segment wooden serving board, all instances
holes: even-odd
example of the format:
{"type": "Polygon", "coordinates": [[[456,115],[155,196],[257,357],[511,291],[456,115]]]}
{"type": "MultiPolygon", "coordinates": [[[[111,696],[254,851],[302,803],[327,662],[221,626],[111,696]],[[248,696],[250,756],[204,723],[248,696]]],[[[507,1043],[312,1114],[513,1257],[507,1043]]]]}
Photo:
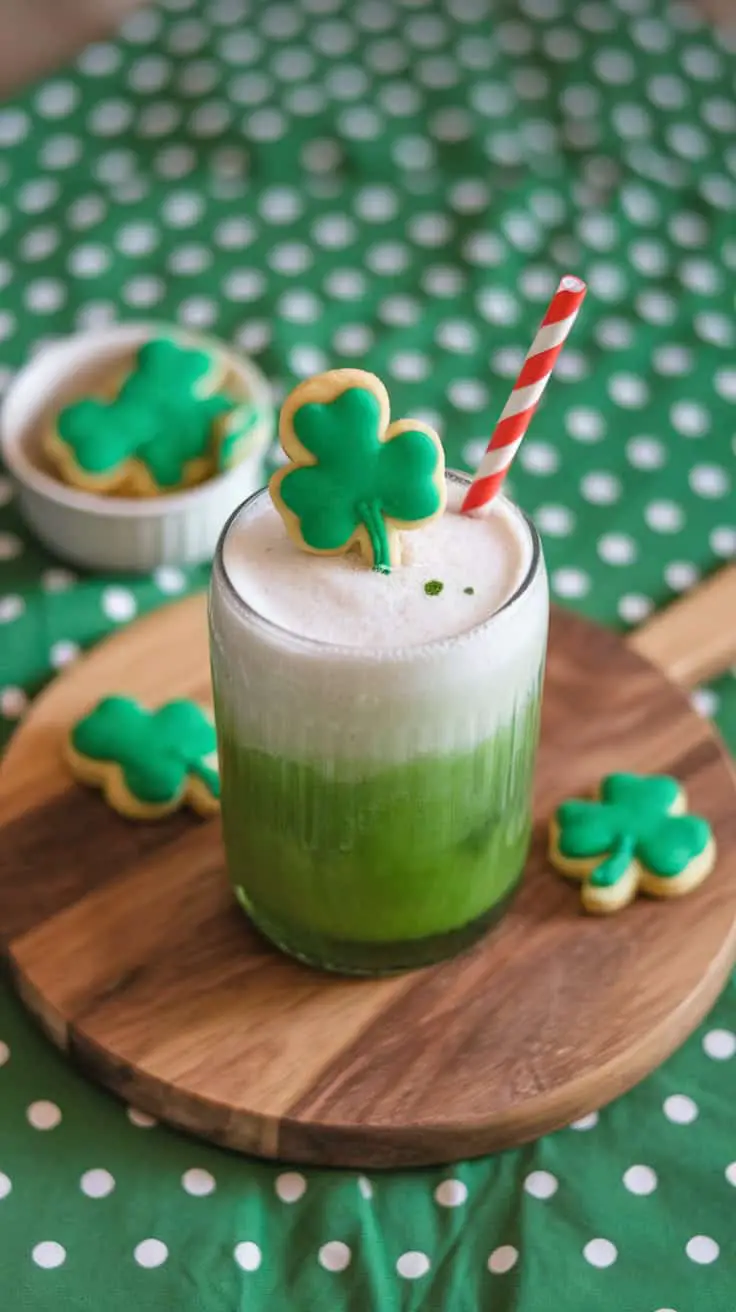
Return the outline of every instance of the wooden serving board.
{"type": "Polygon", "coordinates": [[[541,1135],[599,1107],[632,1086],[679,1045],[715,1000],[736,956],[736,784],[724,747],[677,687],[615,635],[560,610],[553,617],[536,798],[537,830],[522,891],[500,927],[464,957],[423,971],[373,982],[325,976],[281,956],[257,935],[231,897],[224,873],[219,823],[181,814],[157,824],[129,823],[108,810],[98,794],[72,782],[59,758],[68,725],[106,693],[123,690],[154,705],[174,696],[209,697],[205,599],[199,595],[140,621],[62,675],[35,703],[7,753],[0,784],[0,924],[13,977],[24,1000],[49,1035],[81,1068],[142,1109],[215,1142],[258,1155],[325,1164],[382,1167],[436,1162],[493,1151],[541,1135]],[[691,804],[714,824],[721,857],[714,875],[692,896],[666,905],[643,900],[609,920],[581,915],[578,890],[552,873],[545,858],[545,819],[563,797],[588,791],[613,768],[674,773],[686,784],[691,804]]]}

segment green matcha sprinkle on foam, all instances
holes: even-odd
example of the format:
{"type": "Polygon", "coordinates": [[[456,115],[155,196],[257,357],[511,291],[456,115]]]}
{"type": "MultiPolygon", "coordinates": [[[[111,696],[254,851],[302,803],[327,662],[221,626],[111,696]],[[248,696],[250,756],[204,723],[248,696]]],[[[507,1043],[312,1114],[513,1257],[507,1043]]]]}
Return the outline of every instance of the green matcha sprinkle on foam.
{"type": "Polygon", "coordinates": [[[463,589],[465,595],[471,595],[471,596],[475,594],[475,590],[473,586],[468,586],[463,589]]]}
{"type": "Polygon", "coordinates": [[[431,580],[425,583],[424,588],[425,593],[429,596],[434,596],[438,595],[443,591],[444,585],[442,581],[434,579],[436,580],[431,580]]]}

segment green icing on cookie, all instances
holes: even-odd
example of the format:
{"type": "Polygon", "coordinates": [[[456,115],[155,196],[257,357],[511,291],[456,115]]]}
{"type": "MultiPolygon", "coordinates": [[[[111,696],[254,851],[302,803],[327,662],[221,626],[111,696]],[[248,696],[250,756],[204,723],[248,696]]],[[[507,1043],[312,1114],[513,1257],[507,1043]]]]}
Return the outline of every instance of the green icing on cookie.
{"type": "Polygon", "coordinates": [[[314,457],[314,463],[293,467],[280,482],[280,495],[287,508],[297,516],[304,544],[317,551],[335,551],[345,546],[361,525],[367,530],[375,569],[388,574],[391,567],[390,546],[385,521],[386,517],[409,524],[435,515],[442,508],[442,496],[435,481],[442,457],[431,437],[419,429],[406,429],[382,441],[380,403],[372,390],[354,385],[326,403],[308,402],[293,411],[293,429],[302,446],[314,457]]]}
{"type": "Polygon", "coordinates": [[[633,858],[637,858],[641,865],[661,878],[672,878],[682,874],[688,864],[705,850],[711,839],[711,830],[706,821],[698,816],[670,813],[681,793],[677,780],[666,776],[641,776],[625,773],[607,775],[603,782],[599,801],[570,800],[563,803],[555,813],[559,828],[558,846],[562,856],[575,859],[601,858],[589,878],[591,886],[611,888],[623,877],[633,858]]]}
{"type": "Polygon", "coordinates": [[[237,403],[226,395],[199,396],[197,387],[212,369],[211,354],[167,339],[154,339],[140,347],[135,368],[124,382],[117,397],[109,401],[89,398],[69,405],[58,415],[58,433],[81,469],[92,476],[112,473],[127,460],[135,457],[145,465],[158,487],[170,488],[181,484],[188,463],[211,453],[213,421],[233,410],[237,403]]]}
{"type": "Polygon", "coordinates": [[[220,796],[219,772],[207,760],[216,749],[215,728],[199,704],[186,700],[171,701],[155,711],[148,710],[132,699],[121,696],[111,696],[102,700],[91,713],[76,724],[71,733],[71,743],[76,752],[93,760],[120,765],[128,791],[141,803],[164,804],[172,802],[183,794],[189,775],[198,778],[216,799],[220,796]]]}

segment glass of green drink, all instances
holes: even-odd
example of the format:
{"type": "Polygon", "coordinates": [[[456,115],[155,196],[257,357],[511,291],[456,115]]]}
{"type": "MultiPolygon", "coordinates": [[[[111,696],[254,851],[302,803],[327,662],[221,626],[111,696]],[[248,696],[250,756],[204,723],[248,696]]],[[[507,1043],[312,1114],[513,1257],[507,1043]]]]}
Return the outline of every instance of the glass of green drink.
{"type": "Polygon", "coordinates": [[[210,593],[211,659],[222,778],[222,814],[228,869],[237,898],[257,927],[284,951],[318,967],[354,974],[388,973],[435,962],[469,946],[504,912],[521,878],[532,826],[531,800],[548,621],[547,582],[539,539],[531,521],[501,495],[480,515],[459,513],[468,479],[448,472],[446,513],[404,539],[401,567],[383,576],[354,555],[310,556],[296,548],[265,490],[248,499],[225,526],[218,548],[210,593]]]}

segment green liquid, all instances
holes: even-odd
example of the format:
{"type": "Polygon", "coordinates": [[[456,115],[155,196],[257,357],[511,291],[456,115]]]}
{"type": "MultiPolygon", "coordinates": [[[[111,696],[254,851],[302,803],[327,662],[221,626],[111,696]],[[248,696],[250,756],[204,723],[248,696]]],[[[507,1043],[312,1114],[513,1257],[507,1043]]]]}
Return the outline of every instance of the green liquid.
{"type": "Polygon", "coordinates": [[[238,745],[221,713],[217,716],[221,755],[223,822],[229,872],[238,900],[263,932],[285,950],[314,964],[351,973],[374,973],[402,969],[440,959],[472,942],[503,911],[522,874],[530,837],[532,780],[538,734],[540,694],[535,694],[519,712],[514,721],[469,753],[422,758],[359,776],[353,763],[350,778],[339,778],[339,762],[332,769],[281,758],[238,745]]]}

